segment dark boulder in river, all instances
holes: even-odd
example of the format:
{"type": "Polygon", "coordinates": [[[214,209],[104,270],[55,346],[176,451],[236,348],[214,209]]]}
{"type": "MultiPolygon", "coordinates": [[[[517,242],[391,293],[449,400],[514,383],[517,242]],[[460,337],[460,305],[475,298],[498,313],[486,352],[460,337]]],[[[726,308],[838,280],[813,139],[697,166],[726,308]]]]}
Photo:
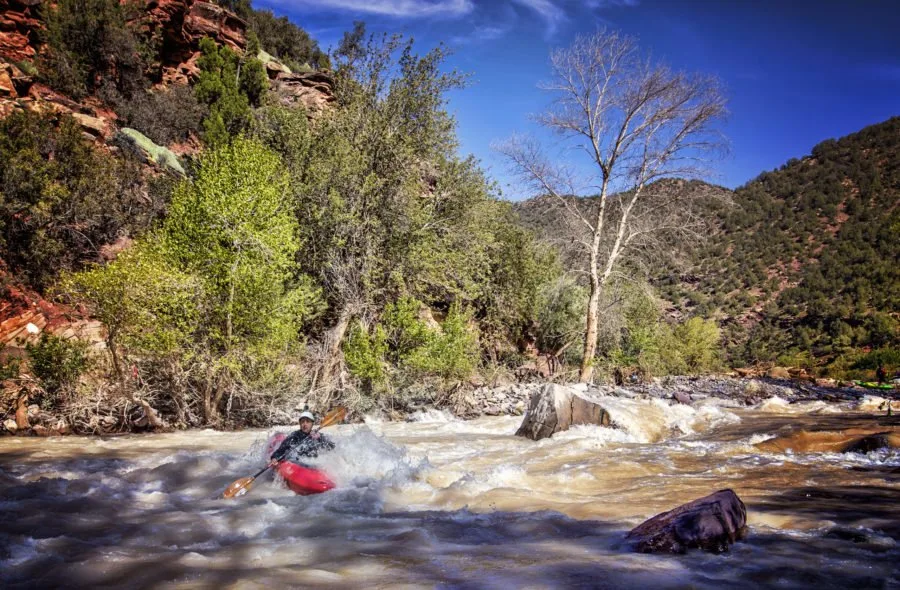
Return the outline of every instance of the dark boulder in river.
{"type": "Polygon", "coordinates": [[[724,489],[671,510],[654,516],[629,532],[626,539],[634,544],[635,550],[646,553],[660,552],[673,553],[683,553],[692,548],[698,548],[715,553],[727,552],[730,545],[746,535],[746,509],[744,504],[732,489],[724,489]]]}

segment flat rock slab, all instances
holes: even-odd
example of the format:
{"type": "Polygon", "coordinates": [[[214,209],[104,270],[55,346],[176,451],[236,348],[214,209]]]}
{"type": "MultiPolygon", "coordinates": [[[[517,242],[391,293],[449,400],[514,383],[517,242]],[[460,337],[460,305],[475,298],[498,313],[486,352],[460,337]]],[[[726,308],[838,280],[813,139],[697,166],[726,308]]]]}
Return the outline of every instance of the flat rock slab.
{"type": "Polygon", "coordinates": [[[516,435],[538,440],[549,437],[556,432],[563,431],[576,424],[609,426],[610,422],[609,413],[596,401],[572,388],[549,384],[532,394],[526,413],[516,435]]]}
{"type": "Polygon", "coordinates": [[[626,539],[634,544],[635,550],[646,553],[685,553],[688,549],[696,548],[715,553],[728,552],[729,546],[746,535],[746,506],[731,489],[724,489],[671,510],[654,516],[629,532],[626,539]]]}

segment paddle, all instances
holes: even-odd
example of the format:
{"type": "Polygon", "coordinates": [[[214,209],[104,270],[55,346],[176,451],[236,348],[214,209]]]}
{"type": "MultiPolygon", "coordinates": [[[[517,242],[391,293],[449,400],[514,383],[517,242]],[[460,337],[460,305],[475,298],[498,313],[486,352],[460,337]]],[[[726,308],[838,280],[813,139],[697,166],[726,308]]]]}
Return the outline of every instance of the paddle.
{"type": "MultiPolygon", "coordinates": [[[[239,479],[235,481],[226,488],[222,495],[222,499],[228,499],[240,496],[246,494],[250,489],[254,481],[267,470],[277,465],[278,461],[271,460],[264,468],[252,476],[239,479]]],[[[323,418],[320,424],[314,431],[317,432],[323,428],[343,420],[347,413],[347,409],[343,407],[337,407],[326,414],[323,418]]]]}

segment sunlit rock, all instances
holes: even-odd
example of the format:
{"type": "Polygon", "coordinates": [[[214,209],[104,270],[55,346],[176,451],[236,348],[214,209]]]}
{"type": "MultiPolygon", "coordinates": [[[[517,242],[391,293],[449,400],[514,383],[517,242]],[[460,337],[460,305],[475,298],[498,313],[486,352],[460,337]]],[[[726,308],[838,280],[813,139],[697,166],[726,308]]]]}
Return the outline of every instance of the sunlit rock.
{"type": "Polygon", "coordinates": [[[746,535],[746,509],[744,504],[732,489],[724,489],[655,516],[630,531],[626,539],[633,542],[636,550],[642,552],[685,553],[688,549],[696,548],[715,553],[728,552],[729,546],[746,535]]]}
{"type": "Polygon", "coordinates": [[[553,384],[549,384],[532,394],[526,413],[516,435],[538,440],[550,437],[554,433],[567,430],[573,425],[610,425],[610,414],[596,401],[572,388],[553,384]]]}

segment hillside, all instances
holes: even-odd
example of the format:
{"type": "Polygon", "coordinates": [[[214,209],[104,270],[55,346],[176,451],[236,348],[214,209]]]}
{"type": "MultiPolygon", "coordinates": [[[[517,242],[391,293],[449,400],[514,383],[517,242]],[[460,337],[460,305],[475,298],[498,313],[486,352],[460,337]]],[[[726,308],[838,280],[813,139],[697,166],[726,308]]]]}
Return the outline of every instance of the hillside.
{"type": "Polygon", "coordinates": [[[788,162],[779,170],[767,172],[735,191],[735,207],[719,217],[723,233],[695,256],[695,282],[682,281],[663,287],[663,293],[680,307],[698,314],[715,314],[726,322],[733,357],[745,362],[770,361],[783,354],[832,358],[853,348],[879,348],[897,345],[900,313],[900,150],[900,118],[894,118],[840,139],[822,142],[805,158],[788,162]]]}
{"type": "MultiPolygon", "coordinates": [[[[789,364],[821,365],[855,349],[867,350],[897,347],[900,300],[900,118],[895,118],[841,139],[821,142],[806,159],[789,161],[779,170],[765,173],[733,192],[701,182],[665,181],[655,188],[673,195],[685,190],[708,193],[713,230],[708,240],[687,245],[684,258],[672,257],[673,252],[655,252],[646,274],[664,300],[666,315],[674,320],[694,316],[716,319],[723,328],[730,362],[737,365],[780,360],[789,364]],[[732,205],[722,205],[730,196],[732,205]]],[[[577,245],[578,231],[555,200],[544,197],[532,199],[515,205],[521,221],[559,249],[568,268],[578,270],[585,261],[577,245]]],[[[578,199],[582,207],[590,207],[591,199],[578,199]]]]}

